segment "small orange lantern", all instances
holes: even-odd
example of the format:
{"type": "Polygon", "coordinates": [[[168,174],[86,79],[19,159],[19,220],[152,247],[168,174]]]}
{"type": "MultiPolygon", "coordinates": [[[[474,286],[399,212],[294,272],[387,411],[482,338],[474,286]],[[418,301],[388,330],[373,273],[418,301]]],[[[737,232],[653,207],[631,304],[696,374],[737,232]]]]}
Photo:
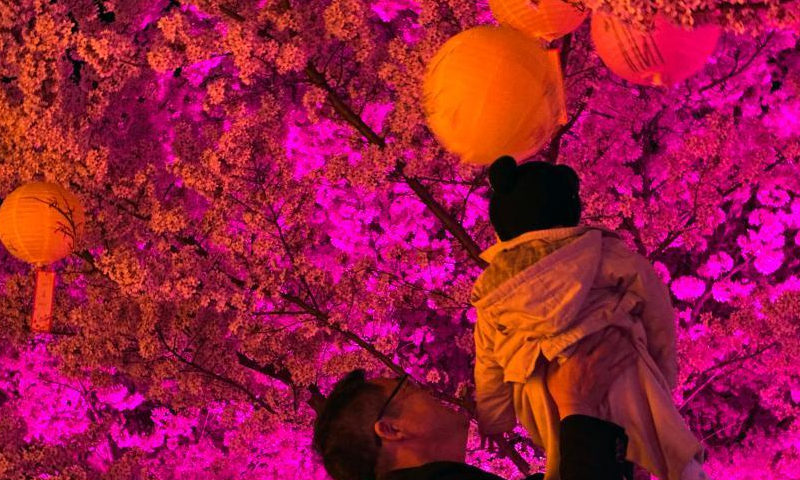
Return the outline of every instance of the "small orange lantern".
{"type": "Polygon", "coordinates": [[[19,187],[6,197],[0,207],[0,240],[12,255],[35,266],[37,274],[37,278],[33,317],[31,327],[35,331],[49,331],[51,323],[52,302],[55,283],[55,273],[46,268],[51,264],[69,255],[82,234],[85,218],[83,208],[75,195],[57,184],[42,182],[32,182],[19,187]]]}
{"type": "Polygon", "coordinates": [[[683,81],[701,70],[715,49],[721,30],[715,26],[703,26],[690,30],[680,27],[662,15],[657,15],[652,29],[648,31],[638,30],[609,15],[594,13],[591,24],[591,35],[599,56],[611,71],[623,78],[637,84],[651,86],[670,85],[683,81]]]}
{"type": "Polygon", "coordinates": [[[549,140],[559,124],[566,121],[563,84],[557,51],[545,49],[539,42],[508,26],[481,26],[460,33],[446,42],[428,65],[423,87],[425,111],[429,127],[447,149],[459,155],[465,163],[488,164],[504,154],[523,159],[535,153],[549,140]]]}
{"type": "Polygon", "coordinates": [[[582,10],[561,0],[493,0],[489,0],[489,5],[494,16],[499,23],[508,25],[533,37],[551,41],[561,37],[577,29],[583,22],[588,14],[588,10],[582,10]]]}

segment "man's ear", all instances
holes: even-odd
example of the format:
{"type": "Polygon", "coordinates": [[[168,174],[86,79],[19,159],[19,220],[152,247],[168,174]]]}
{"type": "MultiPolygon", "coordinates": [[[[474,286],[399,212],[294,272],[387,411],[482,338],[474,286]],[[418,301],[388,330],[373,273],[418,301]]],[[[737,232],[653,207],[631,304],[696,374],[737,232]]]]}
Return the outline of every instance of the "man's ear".
{"type": "Polygon", "coordinates": [[[382,440],[389,441],[398,441],[406,438],[406,434],[396,423],[386,419],[382,419],[374,423],[374,431],[382,440]]]}

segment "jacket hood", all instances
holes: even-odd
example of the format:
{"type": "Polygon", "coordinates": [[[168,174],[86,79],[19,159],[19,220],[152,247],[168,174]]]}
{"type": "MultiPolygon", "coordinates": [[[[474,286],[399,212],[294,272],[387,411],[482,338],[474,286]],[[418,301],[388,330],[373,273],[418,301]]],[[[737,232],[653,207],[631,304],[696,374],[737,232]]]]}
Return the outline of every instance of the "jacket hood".
{"type": "Polygon", "coordinates": [[[537,335],[556,335],[571,326],[584,305],[595,280],[602,257],[603,233],[600,229],[582,226],[530,232],[505,242],[500,242],[484,252],[481,256],[490,263],[501,260],[504,251],[520,248],[532,248],[535,240],[553,241],[573,237],[578,237],[537,261],[510,278],[496,285],[490,285],[483,273],[476,282],[471,302],[477,308],[486,312],[497,324],[499,330],[525,330],[537,335]]]}

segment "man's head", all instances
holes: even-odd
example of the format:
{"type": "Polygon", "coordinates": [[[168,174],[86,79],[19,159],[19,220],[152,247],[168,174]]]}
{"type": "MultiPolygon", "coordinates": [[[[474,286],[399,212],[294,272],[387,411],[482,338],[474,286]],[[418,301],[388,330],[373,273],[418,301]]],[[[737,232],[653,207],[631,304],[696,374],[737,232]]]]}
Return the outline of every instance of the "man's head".
{"type": "Polygon", "coordinates": [[[374,480],[377,472],[410,467],[441,460],[464,461],[468,426],[466,417],[445,407],[424,389],[407,380],[395,391],[401,379],[379,379],[367,381],[363,370],[354,370],[337,383],[320,411],[314,427],[314,448],[320,455],[327,471],[336,480],[374,480]],[[382,410],[384,414],[377,420],[382,410]]]}

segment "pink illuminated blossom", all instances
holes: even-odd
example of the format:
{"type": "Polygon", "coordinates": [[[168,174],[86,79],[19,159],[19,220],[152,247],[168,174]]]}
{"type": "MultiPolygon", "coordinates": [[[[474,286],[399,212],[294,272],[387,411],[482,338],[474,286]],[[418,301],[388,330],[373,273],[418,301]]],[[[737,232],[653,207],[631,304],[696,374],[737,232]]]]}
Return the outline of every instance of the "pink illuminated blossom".
{"type": "Polygon", "coordinates": [[[696,277],[690,276],[682,276],[673,280],[671,284],[671,289],[676,298],[680,300],[691,300],[700,297],[704,292],[706,288],[706,285],[704,281],[696,277]]]}
{"type": "MultiPolygon", "coordinates": [[[[382,377],[403,369],[441,394],[462,399],[472,395],[475,312],[469,302],[472,285],[484,267],[477,255],[496,241],[488,216],[489,190],[485,168],[465,165],[443,148],[427,127],[420,87],[428,62],[448,38],[465,29],[496,22],[486,0],[310,0],[239,2],[70,1],[21,0],[0,3],[0,200],[20,184],[39,179],[60,183],[79,196],[87,212],[86,232],[71,256],[52,266],[58,274],[52,334],[32,333],[28,327],[34,286],[32,268],[0,249],[0,478],[131,480],[328,478],[309,444],[316,405],[342,375],[356,367],[382,377]]],[[[658,12],[685,26],[716,23],[725,30],[713,57],[699,74],[671,88],[638,88],[616,77],[598,60],[587,23],[549,48],[561,49],[568,119],[556,140],[530,158],[572,166],[580,176],[584,223],[608,228],[649,263],[668,287],[677,313],[679,380],[674,396],[688,425],[705,444],[712,478],[781,480],[799,478],[800,280],[800,190],[798,126],[800,103],[799,1],[577,0],[586,9],[606,12],[644,28],[658,12]]],[[[520,428],[508,436],[516,461],[482,449],[476,431],[469,438],[468,461],[509,479],[521,479],[520,464],[542,469],[545,459],[520,428]]]]}

